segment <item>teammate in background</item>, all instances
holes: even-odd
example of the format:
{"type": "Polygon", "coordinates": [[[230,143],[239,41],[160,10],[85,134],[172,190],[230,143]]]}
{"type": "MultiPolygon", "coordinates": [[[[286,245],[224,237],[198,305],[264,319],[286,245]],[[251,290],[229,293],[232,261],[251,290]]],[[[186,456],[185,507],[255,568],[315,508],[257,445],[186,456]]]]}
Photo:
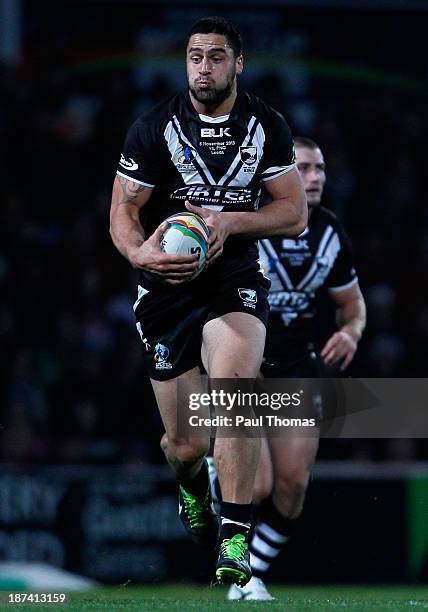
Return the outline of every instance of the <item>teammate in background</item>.
{"type": "MultiPolygon", "coordinates": [[[[326,369],[335,366],[344,371],[353,358],[365,326],[366,311],[352,259],[349,241],[340,222],[334,214],[320,205],[326,177],[323,154],[317,144],[308,138],[295,137],[297,167],[302,177],[309,208],[308,228],[297,238],[280,237],[260,240],[261,262],[272,282],[269,298],[271,308],[262,373],[266,377],[291,378],[311,378],[334,375],[326,369]],[[323,333],[323,309],[330,304],[320,301],[326,293],[336,310],[337,331],[330,335],[323,333]]],[[[271,564],[291,535],[296,522],[301,513],[312,467],[317,453],[318,438],[263,438],[261,456],[256,481],[254,500],[262,501],[257,522],[250,544],[250,554],[253,577],[244,588],[231,586],[228,599],[263,600],[272,599],[263,582],[271,564]]]]}
{"type": "Polygon", "coordinates": [[[145,360],[165,429],[162,447],[179,483],[179,512],[186,529],[195,541],[214,548],[218,540],[217,581],[245,584],[251,576],[248,547],[252,495],[259,454],[259,441],[254,439],[224,439],[216,441],[215,452],[223,494],[220,531],[217,516],[213,510],[205,456],[209,448],[209,439],[179,437],[177,430],[177,395],[179,382],[199,390],[201,360],[210,378],[256,378],[262,360],[268,313],[268,282],[260,271],[256,239],[276,235],[296,236],[305,229],[307,218],[306,201],[301,179],[295,164],[292,137],[284,118],[257,97],[237,90],[237,77],[243,70],[242,40],[239,32],[225,19],[214,17],[198,20],[189,33],[186,51],[188,91],[175,95],[135,121],[128,133],[114,183],[111,210],[111,236],[116,247],[140,273],[138,297],[135,307],[137,326],[144,344],[145,360]],[[160,239],[167,226],[163,220],[185,208],[203,217],[210,230],[208,269],[192,282],[186,283],[197,267],[196,256],[168,255],[160,251],[160,239]],[[258,210],[262,182],[273,202],[258,210]]]}

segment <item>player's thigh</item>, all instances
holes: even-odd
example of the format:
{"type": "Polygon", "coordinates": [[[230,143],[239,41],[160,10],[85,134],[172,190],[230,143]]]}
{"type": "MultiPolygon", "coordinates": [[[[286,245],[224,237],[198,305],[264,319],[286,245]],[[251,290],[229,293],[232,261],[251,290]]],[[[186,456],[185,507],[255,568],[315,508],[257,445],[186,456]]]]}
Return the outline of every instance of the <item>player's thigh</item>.
{"type": "Polygon", "coordinates": [[[319,442],[319,438],[315,431],[313,437],[296,437],[269,438],[269,445],[272,463],[273,475],[275,481],[279,479],[288,480],[304,480],[312,468],[316,458],[319,442]]]}
{"type": "Polygon", "coordinates": [[[179,412],[178,408],[181,402],[185,402],[190,393],[198,393],[202,392],[202,384],[200,371],[199,367],[195,367],[175,378],[162,381],[151,379],[151,382],[165,430],[169,440],[178,439],[179,425],[179,412]]]}
{"type": "Polygon", "coordinates": [[[256,317],[245,312],[230,312],[205,323],[203,330],[201,354],[204,366],[210,378],[232,378],[236,377],[247,378],[254,378],[258,374],[263,355],[266,333],[266,329],[264,323],[256,317]]]}

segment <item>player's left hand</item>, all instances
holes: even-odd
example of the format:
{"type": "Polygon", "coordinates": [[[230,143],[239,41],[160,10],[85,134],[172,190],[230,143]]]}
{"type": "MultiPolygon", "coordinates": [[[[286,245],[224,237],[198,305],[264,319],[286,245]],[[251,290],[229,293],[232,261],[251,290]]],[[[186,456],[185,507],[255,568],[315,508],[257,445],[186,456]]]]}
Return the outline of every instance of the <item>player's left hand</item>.
{"type": "Polygon", "coordinates": [[[320,354],[321,357],[326,365],[332,365],[343,359],[343,361],[340,367],[342,371],[346,369],[352,360],[357,349],[357,343],[350,334],[344,331],[338,331],[331,336],[324,346],[320,354]]]}
{"type": "Polygon", "coordinates": [[[211,265],[223,252],[223,245],[229,234],[227,220],[224,218],[228,216],[221,212],[194,206],[190,202],[186,200],[185,205],[188,211],[198,215],[202,217],[206,223],[209,229],[209,249],[206,256],[207,261],[207,265],[211,265]]]}

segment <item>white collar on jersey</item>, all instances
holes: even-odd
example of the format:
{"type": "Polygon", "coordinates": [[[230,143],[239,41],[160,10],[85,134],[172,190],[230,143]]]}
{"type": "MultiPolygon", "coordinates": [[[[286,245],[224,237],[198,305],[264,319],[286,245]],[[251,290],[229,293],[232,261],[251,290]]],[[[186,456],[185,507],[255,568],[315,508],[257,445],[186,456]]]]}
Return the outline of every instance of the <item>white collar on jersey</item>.
{"type": "Polygon", "coordinates": [[[210,123],[220,123],[224,122],[228,120],[230,115],[229,114],[221,116],[216,117],[212,117],[201,114],[199,114],[200,119],[205,122],[210,123]]]}

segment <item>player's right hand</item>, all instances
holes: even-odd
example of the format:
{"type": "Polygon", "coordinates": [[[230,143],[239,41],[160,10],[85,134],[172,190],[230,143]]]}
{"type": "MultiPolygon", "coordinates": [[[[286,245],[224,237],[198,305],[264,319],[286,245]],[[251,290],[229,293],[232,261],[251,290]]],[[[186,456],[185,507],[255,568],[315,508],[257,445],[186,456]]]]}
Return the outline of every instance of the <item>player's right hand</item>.
{"type": "Polygon", "coordinates": [[[333,365],[342,360],[341,367],[340,366],[341,371],[345,370],[351,362],[357,349],[357,342],[350,334],[342,330],[339,330],[332,335],[325,344],[320,353],[320,355],[326,365],[333,365]]]}
{"type": "Polygon", "coordinates": [[[223,253],[223,245],[229,234],[229,226],[227,222],[229,215],[225,214],[222,212],[195,206],[190,203],[190,201],[186,200],[185,205],[187,210],[202,217],[209,228],[209,249],[206,258],[208,267],[223,253]]]}
{"type": "Polygon", "coordinates": [[[135,248],[129,253],[130,263],[135,267],[157,275],[168,284],[179,284],[188,281],[198,268],[198,258],[196,254],[188,255],[172,255],[162,252],[160,244],[163,235],[168,227],[168,222],[162,222],[152,235],[140,246],[135,248]]]}

